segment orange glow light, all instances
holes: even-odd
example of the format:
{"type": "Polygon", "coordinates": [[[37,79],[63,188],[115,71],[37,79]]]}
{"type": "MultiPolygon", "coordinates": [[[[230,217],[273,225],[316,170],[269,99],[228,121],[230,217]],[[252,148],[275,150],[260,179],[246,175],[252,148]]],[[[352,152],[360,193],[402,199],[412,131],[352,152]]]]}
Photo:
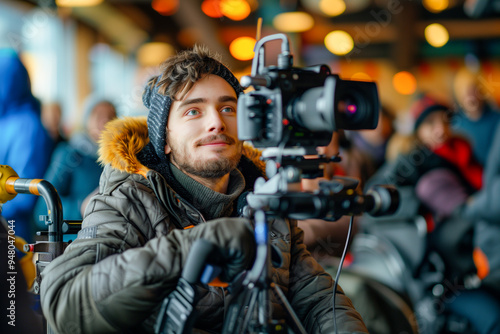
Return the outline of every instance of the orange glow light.
{"type": "Polygon", "coordinates": [[[156,11],[162,15],[167,16],[172,15],[177,11],[179,4],[179,0],[153,0],[151,4],[152,8],[156,11]]]}
{"type": "Polygon", "coordinates": [[[422,3],[425,8],[429,11],[433,13],[438,13],[448,8],[449,6],[449,0],[423,0],[422,3]]]}
{"type": "Polygon", "coordinates": [[[273,20],[273,24],[275,28],[281,31],[286,32],[302,32],[306,31],[310,29],[314,26],[314,21],[313,17],[309,14],[305,12],[297,11],[299,12],[287,12],[281,13],[275,16],[273,20]]]}
{"type": "Polygon", "coordinates": [[[251,12],[251,8],[247,1],[243,0],[221,0],[220,5],[220,9],[223,15],[234,21],[240,21],[248,17],[251,12]]]}
{"type": "Polygon", "coordinates": [[[254,52],[253,50],[255,46],[256,40],[251,37],[239,37],[232,41],[229,47],[230,52],[233,57],[239,60],[245,61],[254,58],[254,52]]]}
{"type": "Polygon", "coordinates": [[[415,77],[414,76],[414,75],[409,72],[405,71],[402,71],[395,74],[392,81],[394,87],[397,92],[403,95],[409,95],[413,94],[416,90],[417,86],[417,82],[415,77]]]}
{"type": "Polygon", "coordinates": [[[201,7],[201,8],[204,14],[208,16],[214,18],[219,18],[223,16],[223,14],[220,7],[221,0],[206,0],[202,2],[201,7]]]}
{"type": "Polygon", "coordinates": [[[363,72],[357,72],[351,76],[351,80],[364,81],[373,81],[372,77],[369,75],[363,72]]]}

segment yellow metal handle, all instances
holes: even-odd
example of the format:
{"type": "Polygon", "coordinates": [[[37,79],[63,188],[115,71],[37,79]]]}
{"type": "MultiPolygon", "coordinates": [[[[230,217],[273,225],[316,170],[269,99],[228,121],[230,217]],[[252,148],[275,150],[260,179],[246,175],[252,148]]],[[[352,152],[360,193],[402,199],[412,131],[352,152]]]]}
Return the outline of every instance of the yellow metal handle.
{"type": "Polygon", "coordinates": [[[18,175],[10,166],[6,165],[0,165],[0,203],[4,203],[13,199],[18,193],[14,190],[14,184],[15,180],[19,179],[18,175]]]}

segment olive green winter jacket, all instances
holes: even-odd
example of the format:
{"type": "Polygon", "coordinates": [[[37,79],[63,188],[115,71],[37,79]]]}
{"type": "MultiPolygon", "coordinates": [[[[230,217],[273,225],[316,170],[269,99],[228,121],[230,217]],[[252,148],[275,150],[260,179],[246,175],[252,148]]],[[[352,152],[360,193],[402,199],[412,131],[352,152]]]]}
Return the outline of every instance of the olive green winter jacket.
{"type": "MultiPolygon", "coordinates": [[[[106,165],[101,177],[99,191],[92,199],[87,207],[82,227],[77,239],[69,245],[64,254],[52,261],[42,272],[41,295],[42,308],[51,328],[60,333],[97,333],[112,332],[145,333],[152,332],[162,300],[175,288],[191,246],[196,239],[204,238],[229,251],[228,258],[233,260],[243,253],[252,251],[250,240],[253,236],[243,218],[221,218],[208,221],[169,186],[161,174],[141,164],[136,156],[148,142],[146,118],[126,118],[110,122],[101,142],[100,159],[106,165]],[[176,228],[172,217],[196,225],[189,229],[176,228]]],[[[272,268],[272,277],[282,290],[308,333],[333,333],[332,302],[333,280],[312,257],[303,243],[303,234],[294,221],[277,219],[270,226],[271,242],[280,250],[283,260],[280,268],[272,268]]],[[[200,314],[195,327],[208,332],[221,332],[230,296],[227,289],[199,286],[201,298],[196,307],[200,314]]],[[[339,333],[367,332],[362,319],[339,287],[336,298],[336,310],[339,333]]],[[[272,297],[273,316],[279,319],[285,316],[284,308],[272,297]]],[[[247,146],[243,154],[253,160],[258,156],[247,146]]],[[[241,263],[242,268],[249,263],[241,263]]],[[[257,166],[262,163],[255,160],[257,166]]]]}

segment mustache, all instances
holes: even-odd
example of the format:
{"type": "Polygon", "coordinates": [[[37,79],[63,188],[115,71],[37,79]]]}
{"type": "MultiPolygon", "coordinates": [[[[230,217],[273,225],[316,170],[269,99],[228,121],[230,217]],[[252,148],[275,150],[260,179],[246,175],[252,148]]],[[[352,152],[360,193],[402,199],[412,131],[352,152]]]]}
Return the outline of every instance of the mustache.
{"type": "Polygon", "coordinates": [[[211,143],[217,141],[221,141],[229,145],[235,144],[236,140],[233,138],[224,134],[219,134],[221,135],[213,135],[203,138],[196,142],[196,146],[199,146],[211,143]]]}

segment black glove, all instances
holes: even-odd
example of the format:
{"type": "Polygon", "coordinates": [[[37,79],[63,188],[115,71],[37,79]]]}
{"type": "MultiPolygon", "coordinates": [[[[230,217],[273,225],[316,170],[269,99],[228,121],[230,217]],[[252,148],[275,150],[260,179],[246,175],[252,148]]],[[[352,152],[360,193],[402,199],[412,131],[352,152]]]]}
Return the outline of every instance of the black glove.
{"type": "Polygon", "coordinates": [[[209,256],[207,262],[218,266],[222,268],[222,272],[219,278],[223,281],[230,282],[241,272],[250,268],[255,258],[255,254],[256,246],[252,227],[249,220],[244,218],[219,218],[197,226],[189,230],[189,234],[196,239],[205,239],[216,246],[213,255],[209,256]]]}

